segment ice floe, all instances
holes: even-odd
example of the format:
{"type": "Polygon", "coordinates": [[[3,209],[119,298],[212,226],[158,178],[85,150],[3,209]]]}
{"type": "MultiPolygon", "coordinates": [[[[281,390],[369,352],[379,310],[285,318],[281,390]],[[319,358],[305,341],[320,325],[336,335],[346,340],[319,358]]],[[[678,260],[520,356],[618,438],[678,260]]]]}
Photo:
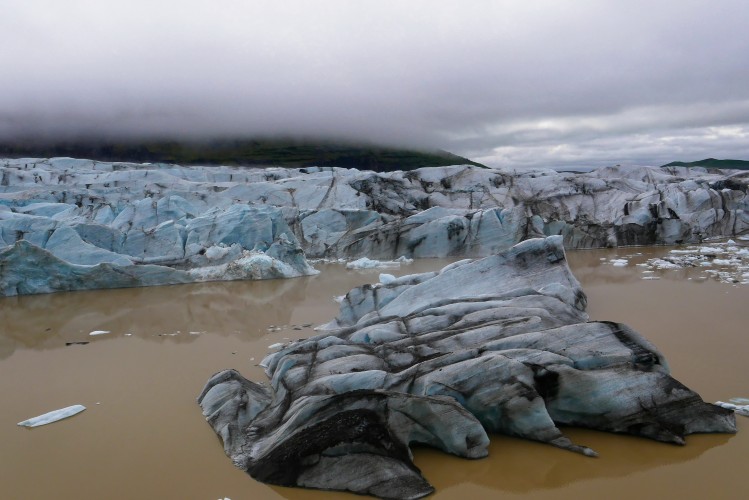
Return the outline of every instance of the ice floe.
{"type": "Polygon", "coordinates": [[[56,410],[55,410],[20,422],[16,425],[31,428],[49,424],[75,415],[85,410],[85,406],[78,404],[71,406],[56,410]]]}
{"type": "Polygon", "coordinates": [[[413,260],[405,257],[399,257],[398,259],[387,261],[374,260],[366,257],[363,257],[347,263],[345,268],[356,270],[380,268],[398,268],[402,265],[412,264],[413,260]]]}

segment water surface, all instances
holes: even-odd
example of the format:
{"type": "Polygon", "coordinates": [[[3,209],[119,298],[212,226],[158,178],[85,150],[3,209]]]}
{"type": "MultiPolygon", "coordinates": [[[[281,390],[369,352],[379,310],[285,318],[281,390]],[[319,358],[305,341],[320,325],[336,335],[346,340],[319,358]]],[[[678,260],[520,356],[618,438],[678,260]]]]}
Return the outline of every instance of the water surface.
{"type": "MultiPolygon", "coordinates": [[[[257,364],[273,343],[315,334],[308,325],[326,322],[338,312],[333,298],[358,285],[377,281],[379,271],[346,271],[341,265],[323,265],[319,276],[291,280],[196,284],[164,287],[66,293],[0,299],[0,489],[0,497],[12,499],[211,499],[228,497],[233,500],[287,498],[291,499],[358,498],[351,495],[266,486],[232,466],[213,431],[205,422],[194,400],[211,374],[225,368],[236,368],[252,380],[266,380],[257,364]],[[32,430],[16,427],[17,421],[78,402],[89,409],[70,419],[32,430]],[[110,334],[90,337],[92,330],[110,330],[110,334]]],[[[434,498],[616,498],[651,498],[668,495],[690,498],[734,498],[744,490],[749,473],[749,419],[738,417],[740,434],[691,436],[684,447],[589,431],[566,429],[571,438],[600,452],[599,459],[591,459],[548,446],[494,435],[488,459],[467,461],[424,448],[416,449],[416,463],[438,490],[434,498]]],[[[641,332],[665,353],[675,377],[710,401],[738,396],[749,397],[749,337],[745,333],[749,310],[749,286],[727,284],[703,278],[698,269],[644,273],[633,264],[668,251],[662,248],[568,252],[569,263],[588,295],[590,317],[624,322],[641,332]],[[627,267],[612,266],[609,259],[635,254],[627,267]]],[[[388,273],[403,274],[437,269],[448,262],[427,259],[388,273]]]]}

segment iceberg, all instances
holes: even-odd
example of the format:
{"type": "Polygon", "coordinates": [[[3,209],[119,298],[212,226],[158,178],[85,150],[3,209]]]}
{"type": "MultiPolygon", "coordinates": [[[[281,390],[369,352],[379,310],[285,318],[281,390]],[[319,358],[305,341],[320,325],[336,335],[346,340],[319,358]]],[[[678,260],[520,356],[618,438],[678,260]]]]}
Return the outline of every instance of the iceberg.
{"type": "Polygon", "coordinates": [[[575,426],[634,435],[683,446],[687,434],[709,432],[737,432],[734,412],[708,403],[672,377],[665,356],[645,338],[624,324],[607,321],[591,321],[586,311],[587,297],[567,266],[561,235],[524,241],[506,251],[478,260],[457,262],[437,272],[415,274],[352,289],[341,302],[338,316],[310,338],[269,347],[276,349],[261,362],[270,384],[254,383],[232,369],[219,372],[210,378],[197,399],[205,419],[220,438],[231,461],[257,480],[276,485],[347,491],[385,498],[421,498],[434,490],[412,462],[411,444],[420,443],[466,459],[487,456],[490,433],[499,433],[544,443],[587,456],[597,456],[595,451],[565,436],[561,426],[575,426]]]}

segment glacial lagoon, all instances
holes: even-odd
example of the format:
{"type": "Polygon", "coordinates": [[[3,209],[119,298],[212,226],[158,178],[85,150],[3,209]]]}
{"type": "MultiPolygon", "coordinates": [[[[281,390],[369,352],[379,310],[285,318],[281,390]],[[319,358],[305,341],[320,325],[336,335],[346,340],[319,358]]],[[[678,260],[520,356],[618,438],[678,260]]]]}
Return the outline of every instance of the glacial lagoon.
{"type": "MultiPolygon", "coordinates": [[[[0,414],[3,498],[233,498],[354,498],[345,494],[275,487],[259,483],[231,465],[214,433],[206,424],[194,400],[211,374],[225,368],[235,368],[254,381],[266,380],[258,364],[273,344],[314,334],[311,326],[327,322],[337,314],[335,298],[357,285],[378,281],[380,271],[400,275],[439,269],[450,261],[429,259],[387,270],[346,270],[342,264],[316,264],[321,275],[287,280],[211,283],[144,288],[73,292],[0,299],[0,382],[4,400],[0,414]],[[16,423],[36,415],[74,404],[85,404],[87,412],[37,429],[21,429],[16,423]],[[97,330],[111,333],[91,336],[97,330]]],[[[536,443],[493,435],[489,458],[469,462],[426,448],[416,448],[414,461],[437,490],[434,498],[485,498],[494,495],[529,498],[631,498],[634,492],[647,492],[647,497],[663,496],[730,498],[742,491],[749,469],[745,456],[749,439],[747,418],[737,417],[738,435],[698,435],[687,437],[687,447],[674,446],[637,438],[575,429],[564,429],[573,440],[598,450],[600,458],[589,458],[536,443]]],[[[610,250],[567,251],[569,265],[587,293],[590,318],[620,321],[639,331],[666,355],[674,376],[710,402],[747,395],[749,336],[745,335],[749,286],[706,273],[707,266],[668,270],[636,265],[670,254],[672,247],[633,247],[610,250]]]]}

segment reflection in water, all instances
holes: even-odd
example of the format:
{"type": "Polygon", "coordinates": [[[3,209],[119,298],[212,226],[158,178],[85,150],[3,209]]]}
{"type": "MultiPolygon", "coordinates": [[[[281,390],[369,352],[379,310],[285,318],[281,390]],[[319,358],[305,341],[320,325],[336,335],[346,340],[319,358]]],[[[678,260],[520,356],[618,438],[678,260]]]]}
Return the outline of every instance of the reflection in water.
{"type": "Polygon", "coordinates": [[[446,457],[438,451],[426,448],[420,449],[416,455],[416,463],[439,490],[449,488],[464,483],[471,483],[502,492],[524,494],[540,489],[559,489],[576,482],[593,479],[624,477],[661,466],[672,465],[696,459],[709,449],[726,444],[732,435],[713,435],[680,448],[633,437],[611,435],[589,431],[563,429],[576,442],[583,442],[597,450],[602,455],[597,459],[574,454],[539,443],[531,443],[500,435],[491,435],[490,460],[465,461],[455,457],[446,457]]]}
{"type": "MultiPolygon", "coordinates": [[[[307,499],[354,498],[345,494],[276,487],[259,484],[231,465],[212,430],[206,424],[194,400],[208,377],[219,369],[235,367],[254,380],[266,379],[256,364],[272,343],[314,334],[305,324],[330,321],[338,309],[332,298],[360,284],[377,281],[379,270],[348,272],[341,265],[318,265],[322,275],[291,280],[192,284],[166,287],[77,292],[0,299],[0,439],[3,443],[0,466],[3,475],[3,498],[112,498],[272,498],[307,499]],[[77,402],[89,408],[78,417],[30,431],[15,427],[17,421],[77,402]],[[112,334],[90,337],[92,330],[109,330],[112,334]],[[65,347],[66,341],[91,343],[65,347]]],[[[425,448],[415,449],[415,462],[437,489],[436,498],[487,498],[495,496],[533,498],[623,498],[677,495],[690,498],[735,496],[749,475],[745,452],[749,443],[748,419],[739,419],[739,435],[690,436],[685,447],[577,429],[564,430],[576,441],[598,450],[601,458],[591,459],[545,445],[493,435],[489,459],[467,461],[425,448]]],[[[568,252],[569,264],[587,292],[591,318],[626,322],[649,338],[665,353],[676,377],[711,401],[748,395],[749,367],[744,359],[749,349],[749,336],[744,334],[749,288],[700,279],[696,270],[656,271],[659,280],[647,281],[637,263],[669,251],[665,247],[568,252]],[[612,259],[629,256],[627,267],[613,266],[612,259]]],[[[388,273],[402,275],[441,268],[447,260],[421,261],[388,273]]]]}
{"type": "Polygon", "coordinates": [[[98,336],[94,339],[87,334],[94,330],[107,330],[114,336],[127,334],[157,341],[191,342],[195,340],[198,333],[213,333],[221,335],[248,334],[255,339],[266,330],[251,320],[261,316],[273,319],[278,324],[287,324],[295,307],[304,300],[310,277],[293,280],[274,280],[262,283],[251,282],[208,283],[159,287],[61,293],[38,296],[9,297],[0,300],[0,321],[5,331],[0,356],[6,357],[13,353],[15,345],[36,349],[63,347],[66,342],[91,341],[106,341],[110,335],[98,336]]]}

